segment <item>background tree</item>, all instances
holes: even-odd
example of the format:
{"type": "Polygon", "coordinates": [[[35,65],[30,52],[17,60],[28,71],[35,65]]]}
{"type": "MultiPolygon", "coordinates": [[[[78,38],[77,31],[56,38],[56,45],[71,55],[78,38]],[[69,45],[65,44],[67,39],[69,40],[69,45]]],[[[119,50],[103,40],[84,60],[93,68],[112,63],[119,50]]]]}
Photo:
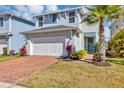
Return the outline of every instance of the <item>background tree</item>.
{"type": "Polygon", "coordinates": [[[83,19],[81,23],[85,22],[86,23],[90,25],[98,23],[96,24],[99,24],[99,49],[100,59],[102,59],[98,62],[105,62],[105,47],[104,32],[104,24],[108,22],[111,22],[113,19],[120,18],[122,14],[122,7],[121,7],[117,5],[98,5],[94,6],[90,7],[91,8],[85,7],[88,9],[88,13],[84,14],[83,19]]]}
{"type": "Polygon", "coordinates": [[[111,39],[109,42],[109,45],[111,45],[111,50],[112,48],[113,54],[114,52],[116,56],[124,57],[124,29],[119,29],[115,32],[117,32],[111,39]]]}

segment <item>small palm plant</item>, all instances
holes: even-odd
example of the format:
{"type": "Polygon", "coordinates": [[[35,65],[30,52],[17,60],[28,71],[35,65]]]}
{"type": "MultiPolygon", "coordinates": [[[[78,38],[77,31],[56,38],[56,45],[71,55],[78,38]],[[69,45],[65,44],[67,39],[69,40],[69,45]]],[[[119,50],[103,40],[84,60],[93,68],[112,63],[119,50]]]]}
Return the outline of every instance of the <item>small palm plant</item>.
{"type": "Polygon", "coordinates": [[[108,22],[110,22],[114,19],[120,18],[122,16],[122,12],[123,8],[121,6],[117,5],[98,5],[94,6],[90,7],[91,8],[85,7],[88,9],[88,13],[84,14],[83,19],[81,23],[85,22],[86,23],[90,25],[98,23],[96,24],[99,24],[99,51],[100,57],[101,61],[100,59],[99,62],[105,62],[105,48],[104,33],[104,24],[108,22]]]}

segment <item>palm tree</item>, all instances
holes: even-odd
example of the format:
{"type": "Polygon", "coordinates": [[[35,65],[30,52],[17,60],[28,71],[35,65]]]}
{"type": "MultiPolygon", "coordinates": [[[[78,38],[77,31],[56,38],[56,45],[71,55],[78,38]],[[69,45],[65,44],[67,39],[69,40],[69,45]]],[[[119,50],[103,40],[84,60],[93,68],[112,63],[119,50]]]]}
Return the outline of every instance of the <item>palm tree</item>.
{"type": "Polygon", "coordinates": [[[105,62],[105,48],[104,33],[104,24],[108,22],[111,22],[113,19],[120,18],[122,14],[122,7],[118,5],[98,5],[94,6],[90,7],[91,8],[86,7],[88,11],[88,13],[84,14],[83,19],[81,23],[85,22],[85,23],[89,24],[89,25],[98,23],[99,25],[99,48],[100,60],[101,58],[100,62],[105,62]]]}

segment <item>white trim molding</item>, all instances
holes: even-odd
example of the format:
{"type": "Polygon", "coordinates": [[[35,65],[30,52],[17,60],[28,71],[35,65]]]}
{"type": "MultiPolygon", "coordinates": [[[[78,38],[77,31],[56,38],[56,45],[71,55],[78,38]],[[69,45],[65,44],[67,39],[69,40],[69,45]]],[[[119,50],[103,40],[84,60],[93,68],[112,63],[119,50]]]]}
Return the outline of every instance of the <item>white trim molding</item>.
{"type": "Polygon", "coordinates": [[[33,45],[30,39],[29,41],[30,51],[30,55],[33,55],[33,51],[32,48],[33,50],[33,45]]]}
{"type": "MultiPolygon", "coordinates": [[[[8,51],[9,49],[8,53],[11,49],[11,37],[9,37],[8,44],[8,51]]],[[[11,17],[9,17],[9,33],[13,32],[12,31],[11,24],[11,17]]]]}

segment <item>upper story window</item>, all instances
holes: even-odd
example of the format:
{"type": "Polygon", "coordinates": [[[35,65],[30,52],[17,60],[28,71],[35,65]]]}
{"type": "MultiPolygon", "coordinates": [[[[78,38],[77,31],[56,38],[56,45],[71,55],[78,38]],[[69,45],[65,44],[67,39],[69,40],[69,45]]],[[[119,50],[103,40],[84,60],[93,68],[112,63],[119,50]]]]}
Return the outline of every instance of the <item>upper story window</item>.
{"type": "Polygon", "coordinates": [[[44,18],[44,24],[49,24],[50,22],[50,16],[49,15],[45,15],[44,18]]]}
{"type": "Polygon", "coordinates": [[[43,17],[41,16],[42,17],[38,17],[38,25],[39,27],[43,26],[43,17]]]}
{"type": "Polygon", "coordinates": [[[57,14],[52,14],[52,23],[56,23],[57,19],[57,14]]]}
{"type": "Polygon", "coordinates": [[[4,17],[0,17],[0,27],[3,27],[4,25],[4,17]]]}
{"type": "Polygon", "coordinates": [[[44,25],[45,24],[50,24],[58,22],[57,21],[57,14],[50,14],[46,15],[43,16],[39,17],[38,18],[38,26],[40,27],[44,25]]]}
{"type": "Polygon", "coordinates": [[[70,11],[69,14],[69,23],[75,23],[75,11],[70,11]]]}

